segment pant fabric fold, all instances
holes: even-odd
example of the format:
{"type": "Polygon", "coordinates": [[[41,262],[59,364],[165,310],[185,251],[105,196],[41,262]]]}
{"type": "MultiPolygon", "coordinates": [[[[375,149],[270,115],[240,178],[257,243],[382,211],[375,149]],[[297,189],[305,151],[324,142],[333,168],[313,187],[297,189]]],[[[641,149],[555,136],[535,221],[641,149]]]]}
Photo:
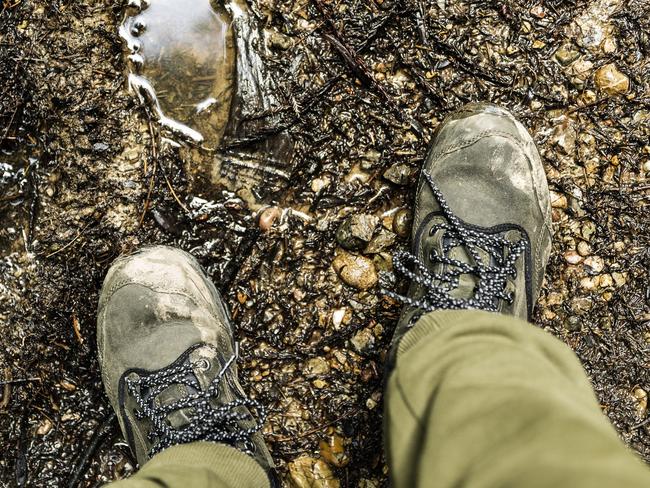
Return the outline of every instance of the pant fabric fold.
{"type": "Polygon", "coordinates": [[[432,487],[441,488],[468,488],[549,487],[553,488],[650,487],[650,472],[637,456],[626,447],[601,411],[585,372],[574,353],[563,343],[537,327],[512,317],[480,311],[437,311],[423,316],[400,342],[395,366],[387,383],[384,421],[386,446],[392,485],[396,488],[432,487]]]}

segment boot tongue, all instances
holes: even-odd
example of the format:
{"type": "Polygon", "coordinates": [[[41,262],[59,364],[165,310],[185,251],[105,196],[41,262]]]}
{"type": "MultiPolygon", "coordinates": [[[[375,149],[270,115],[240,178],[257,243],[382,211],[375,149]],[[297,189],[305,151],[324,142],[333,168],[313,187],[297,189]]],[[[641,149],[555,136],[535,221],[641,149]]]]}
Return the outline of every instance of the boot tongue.
{"type": "MultiPolygon", "coordinates": [[[[487,266],[492,265],[492,258],[489,253],[485,250],[475,246],[473,248],[480,258],[481,263],[476,263],[474,259],[469,253],[464,245],[456,239],[449,238],[448,231],[442,230],[436,233],[434,248],[441,253],[443,248],[447,248],[450,244],[453,245],[445,254],[448,258],[473,266],[480,264],[487,266]]],[[[459,285],[450,290],[449,295],[454,298],[463,299],[467,300],[475,296],[475,288],[479,281],[479,277],[474,274],[465,273],[458,276],[459,285]]],[[[446,264],[436,263],[434,270],[435,273],[445,274],[455,267],[446,264]]]]}
{"type": "MultiPolygon", "coordinates": [[[[156,405],[162,406],[174,403],[186,397],[206,390],[210,385],[215,376],[218,374],[218,363],[211,353],[210,348],[199,348],[191,353],[185,361],[192,365],[192,373],[188,373],[185,380],[189,384],[196,385],[201,389],[185,384],[173,384],[158,394],[154,401],[156,405]]],[[[194,409],[190,407],[171,412],[166,418],[172,428],[179,429],[189,425],[194,414],[194,409]]]]}

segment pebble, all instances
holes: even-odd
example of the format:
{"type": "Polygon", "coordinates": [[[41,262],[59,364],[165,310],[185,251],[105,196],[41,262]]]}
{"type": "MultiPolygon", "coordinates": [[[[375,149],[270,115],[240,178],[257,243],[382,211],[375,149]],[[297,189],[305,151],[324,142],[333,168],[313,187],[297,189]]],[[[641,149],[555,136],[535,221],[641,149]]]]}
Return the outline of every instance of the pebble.
{"type": "Polygon", "coordinates": [[[573,316],[569,316],[564,322],[563,325],[565,329],[575,332],[576,331],[580,331],[582,327],[581,319],[579,317],[575,316],[571,315],[573,316]]]}
{"type": "Polygon", "coordinates": [[[624,273],[617,272],[613,272],[611,276],[614,282],[617,287],[620,287],[626,284],[626,277],[624,273]]]}
{"type": "Polygon", "coordinates": [[[348,313],[348,311],[345,307],[337,309],[332,312],[332,324],[336,330],[339,330],[344,322],[348,313]]]}
{"type": "Polygon", "coordinates": [[[329,437],[326,442],[324,439],[319,442],[319,448],[321,457],[331,465],[339,468],[346,466],[349,462],[349,458],[345,452],[344,445],[344,439],[336,434],[329,437]]]}
{"type": "Polygon", "coordinates": [[[583,297],[578,297],[580,298],[575,298],[571,300],[571,308],[576,314],[581,315],[592,309],[593,303],[589,298],[583,297]]]}
{"type": "Polygon", "coordinates": [[[36,430],[35,433],[36,435],[43,436],[47,434],[51,431],[53,426],[52,422],[48,419],[44,419],[39,425],[36,430]]]}
{"type": "Polygon", "coordinates": [[[291,481],[294,488],[340,488],[340,481],[336,479],[327,463],[322,460],[307,456],[302,456],[287,464],[291,481]]]}
{"type": "Polygon", "coordinates": [[[356,255],[345,252],[341,252],[335,258],[332,264],[334,269],[342,280],[347,284],[355,288],[362,290],[366,290],[371,288],[377,284],[378,280],[378,276],[372,260],[363,256],[356,255]]]}
{"type": "Polygon", "coordinates": [[[277,207],[270,207],[264,210],[263,210],[259,217],[259,226],[262,231],[265,232],[269,231],[272,227],[274,223],[281,214],[281,210],[277,207]]]}
{"type": "Polygon", "coordinates": [[[589,256],[584,260],[584,264],[588,271],[592,274],[599,274],[604,268],[604,261],[602,257],[596,256],[589,256]]]}
{"type": "Polygon", "coordinates": [[[561,66],[567,66],[579,58],[579,52],[574,48],[572,44],[565,44],[558,49],[555,53],[555,58],[561,66]]]}
{"type": "Polygon", "coordinates": [[[564,253],[564,258],[567,263],[573,265],[580,263],[583,259],[583,257],[578,253],[574,250],[569,250],[564,253]]]}
{"type": "Polygon", "coordinates": [[[645,417],[647,411],[648,401],[648,394],[644,389],[640,387],[636,387],[633,391],[633,395],[637,402],[637,405],[636,409],[637,415],[641,418],[645,417]]]}
{"type": "Polygon", "coordinates": [[[310,375],[320,375],[328,373],[330,369],[328,362],[324,358],[320,357],[316,357],[308,360],[304,370],[305,374],[310,375]]]}
{"type": "Polygon", "coordinates": [[[625,93],[629,90],[630,84],[629,79],[625,74],[621,73],[613,63],[610,63],[600,68],[596,71],[594,80],[597,87],[602,91],[611,96],[625,93]]]}
{"type": "Polygon", "coordinates": [[[411,213],[408,209],[402,208],[396,212],[393,220],[392,227],[393,230],[398,236],[403,238],[408,236],[410,232],[413,218],[411,213]]]}
{"type": "Polygon", "coordinates": [[[352,250],[356,250],[360,249],[370,241],[380,221],[379,217],[368,214],[355,214],[348,217],[341,225],[337,231],[336,236],[337,242],[346,249],[352,250]]]}
{"type": "MultiPolygon", "coordinates": [[[[558,121],[553,130],[550,141],[556,147],[565,155],[570,155],[574,153],[576,145],[577,132],[570,119],[566,117],[562,116],[558,121]]],[[[566,196],[562,195],[561,196],[560,200],[566,202],[566,196]]],[[[560,207],[565,208],[567,203],[564,203],[564,207],[560,207]]]]}
{"type": "Polygon", "coordinates": [[[350,340],[353,347],[358,353],[362,353],[367,351],[372,348],[375,342],[375,338],[373,334],[370,330],[366,329],[362,329],[353,336],[350,340]]]}
{"type": "Polygon", "coordinates": [[[367,254],[374,254],[382,252],[388,249],[395,243],[396,239],[396,235],[392,232],[382,228],[376,236],[370,241],[366,247],[363,252],[367,254]]]}
{"type": "Polygon", "coordinates": [[[550,191],[551,205],[554,208],[563,208],[563,209],[567,208],[568,204],[567,198],[565,195],[558,193],[554,191],[550,191]]]}
{"type": "Polygon", "coordinates": [[[591,253],[591,246],[585,241],[580,241],[577,246],[577,251],[580,256],[585,257],[590,255],[591,253]]]}
{"type": "Polygon", "coordinates": [[[582,226],[581,230],[581,234],[583,238],[584,239],[588,241],[589,241],[595,232],[596,230],[596,226],[594,222],[588,221],[582,226]]]}
{"type": "Polygon", "coordinates": [[[394,183],[401,186],[407,185],[409,182],[411,171],[411,167],[405,164],[400,163],[396,163],[390,167],[385,171],[383,175],[385,179],[394,183]]]}
{"type": "Polygon", "coordinates": [[[592,276],[590,277],[585,277],[580,280],[580,285],[582,289],[588,291],[592,291],[596,289],[599,285],[600,283],[600,276],[592,276]]]}
{"type": "Polygon", "coordinates": [[[602,274],[604,275],[600,275],[600,279],[599,286],[602,288],[608,288],[613,287],[614,283],[612,276],[609,274],[602,274]]]}

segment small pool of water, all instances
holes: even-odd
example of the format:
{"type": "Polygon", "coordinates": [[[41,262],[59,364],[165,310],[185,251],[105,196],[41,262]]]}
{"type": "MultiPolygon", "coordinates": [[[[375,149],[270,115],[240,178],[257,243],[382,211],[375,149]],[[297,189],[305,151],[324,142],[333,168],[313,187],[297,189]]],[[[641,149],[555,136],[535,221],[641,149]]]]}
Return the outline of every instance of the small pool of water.
{"type": "Polygon", "coordinates": [[[214,9],[209,0],[155,0],[151,2],[131,0],[120,30],[129,52],[129,86],[147,105],[152,113],[177,142],[188,142],[216,147],[223,133],[228,117],[233,86],[235,55],[233,45],[231,24],[227,11],[214,9]]]}

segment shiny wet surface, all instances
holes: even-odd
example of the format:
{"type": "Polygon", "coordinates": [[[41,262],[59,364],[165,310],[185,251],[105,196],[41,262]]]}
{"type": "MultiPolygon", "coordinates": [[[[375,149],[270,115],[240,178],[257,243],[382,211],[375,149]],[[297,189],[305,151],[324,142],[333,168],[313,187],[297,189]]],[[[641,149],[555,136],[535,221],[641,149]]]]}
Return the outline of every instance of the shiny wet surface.
{"type": "Polygon", "coordinates": [[[129,52],[129,84],[145,101],[154,115],[178,142],[206,143],[209,147],[216,145],[224,128],[229,108],[233,78],[234,54],[229,18],[224,10],[215,11],[208,0],[189,1],[183,0],[158,0],[149,4],[135,2],[128,10],[120,31],[129,52]]]}

